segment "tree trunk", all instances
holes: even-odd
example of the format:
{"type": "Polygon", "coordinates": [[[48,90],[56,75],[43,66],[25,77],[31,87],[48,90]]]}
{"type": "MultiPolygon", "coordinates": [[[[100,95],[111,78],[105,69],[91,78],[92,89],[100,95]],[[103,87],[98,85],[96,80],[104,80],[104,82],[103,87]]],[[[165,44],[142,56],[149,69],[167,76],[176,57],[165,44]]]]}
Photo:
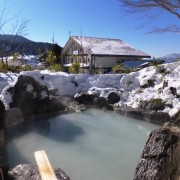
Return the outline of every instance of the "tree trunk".
{"type": "Polygon", "coordinates": [[[7,71],[9,69],[8,62],[8,57],[5,58],[6,66],[7,71]]]}
{"type": "Polygon", "coordinates": [[[3,69],[5,69],[5,65],[3,57],[1,57],[1,61],[3,69]]]}

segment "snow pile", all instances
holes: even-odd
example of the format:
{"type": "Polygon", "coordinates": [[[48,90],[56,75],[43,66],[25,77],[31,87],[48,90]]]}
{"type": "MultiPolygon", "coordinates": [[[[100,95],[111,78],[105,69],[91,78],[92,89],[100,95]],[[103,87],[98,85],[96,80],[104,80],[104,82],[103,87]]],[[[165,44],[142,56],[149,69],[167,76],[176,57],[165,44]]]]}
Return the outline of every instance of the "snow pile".
{"type": "Polygon", "coordinates": [[[106,87],[120,88],[120,79],[121,79],[123,75],[121,74],[102,74],[104,75],[99,75],[91,76],[89,79],[89,80],[91,87],[108,88],[106,87]]]}
{"type": "Polygon", "coordinates": [[[166,107],[164,111],[168,113],[172,116],[176,114],[180,109],[180,98],[179,98],[172,94],[171,90],[170,89],[171,87],[175,88],[178,95],[180,95],[180,62],[175,63],[167,64],[156,67],[148,67],[136,72],[125,75],[123,77],[120,82],[120,85],[124,90],[123,96],[121,98],[121,102],[120,102],[115,105],[122,105],[122,103],[127,105],[136,108],[140,106],[140,102],[143,101],[147,100],[148,101],[152,99],[162,99],[165,103],[173,106],[173,108],[166,107]],[[148,80],[150,80],[154,82],[154,87],[152,87],[142,88],[143,85],[148,84],[148,80]],[[166,84],[168,85],[163,85],[166,84]]]}
{"type": "MultiPolygon", "coordinates": [[[[82,92],[86,92],[90,90],[90,88],[95,87],[100,89],[97,91],[102,91],[102,94],[106,94],[108,93],[105,93],[110,91],[111,88],[115,88],[115,89],[120,88],[120,79],[121,79],[123,75],[115,75],[111,74],[103,75],[98,75],[78,74],[79,75],[70,74],[62,72],[56,72],[52,73],[47,70],[41,71],[35,70],[37,71],[32,71],[22,72],[18,75],[19,74],[0,74],[1,81],[0,82],[0,90],[1,94],[0,98],[4,103],[8,104],[7,100],[9,99],[10,101],[10,98],[5,98],[5,96],[8,96],[5,87],[9,85],[13,86],[17,79],[17,78],[20,74],[29,76],[33,77],[37,81],[43,86],[45,85],[47,86],[49,90],[56,90],[56,95],[68,95],[73,96],[77,93],[82,92]],[[106,87],[111,87],[110,90],[106,87]],[[106,90],[102,88],[106,88],[106,90]]],[[[32,91],[33,89],[34,88],[30,85],[27,86],[27,91],[32,91]]]]}
{"type": "Polygon", "coordinates": [[[118,74],[118,75],[111,74],[99,75],[79,74],[78,75],[65,73],[63,72],[50,72],[47,70],[43,70],[45,71],[40,71],[22,72],[21,74],[30,76],[34,77],[40,84],[41,77],[43,76],[44,81],[49,89],[57,89],[57,94],[55,95],[69,95],[73,96],[77,93],[82,92],[86,92],[92,87],[102,88],[111,87],[116,88],[120,88],[120,79],[121,79],[123,75],[118,74]]]}
{"type": "MultiPolygon", "coordinates": [[[[149,100],[154,99],[162,99],[165,103],[169,105],[162,111],[169,113],[171,117],[176,114],[180,109],[180,62],[175,62],[177,63],[172,63],[161,65],[157,67],[153,67],[153,66],[145,68],[139,71],[128,74],[111,74],[97,75],[81,74],[75,75],[62,72],[55,72],[53,73],[46,70],[42,71],[21,72],[21,74],[33,77],[41,84],[47,86],[49,90],[55,90],[56,95],[67,95],[74,96],[80,92],[87,92],[91,94],[97,94],[101,96],[106,97],[111,92],[117,92],[120,96],[120,101],[116,104],[117,106],[126,105],[136,108],[140,106],[141,101],[149,100]],[[175,89],[175,92],[172,92],[172,89],[175,89]]],[[[12,86],[16,81],[19,75],[11,73],[6,74],[0,73],[0,89],[1,93],[0,98],[7,106],[8,102],[11,102],[11,98],[6,90],[8,86],[12,86]]],[[[31,92],[33,87],[29,86],[26,89],[31,92]]]]}
{"type": "Polygon", "coordinates": [[[0,92],[2,92],[5,87],[9,85],[14,85],[19,75],[17,74],[12,73],[8,73],[4,74],[5,73],[0,73],[0,92]]]}

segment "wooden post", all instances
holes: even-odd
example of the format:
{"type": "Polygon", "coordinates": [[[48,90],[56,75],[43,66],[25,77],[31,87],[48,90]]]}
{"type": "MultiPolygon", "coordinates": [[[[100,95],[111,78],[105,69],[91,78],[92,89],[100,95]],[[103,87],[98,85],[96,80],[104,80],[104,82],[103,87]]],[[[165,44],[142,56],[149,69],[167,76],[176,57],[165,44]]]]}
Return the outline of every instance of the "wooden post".
{"type": "Polygon", "coordinates": [[[55,175],[51,165],[49,161],[45,151],[43,150],[39,151],[36,151],[34,154],[36,160],[40,175],[41,175],[42,180],[57,180],[56,176],[55,175]]]}

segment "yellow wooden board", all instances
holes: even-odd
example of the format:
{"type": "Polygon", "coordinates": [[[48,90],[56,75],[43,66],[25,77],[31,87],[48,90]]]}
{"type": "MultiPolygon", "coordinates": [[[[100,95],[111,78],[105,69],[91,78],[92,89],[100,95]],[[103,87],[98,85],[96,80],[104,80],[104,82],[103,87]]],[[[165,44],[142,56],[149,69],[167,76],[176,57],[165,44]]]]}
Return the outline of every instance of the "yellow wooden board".
{"type": "Polygon", "coordinates": [[[57,180],[57,179],[50,163],[47,156],[45,151],[43,150],[38,151],[34,152],[34,155],[36,160],[40,175],[41,175],[42,180],[57,180]]]}

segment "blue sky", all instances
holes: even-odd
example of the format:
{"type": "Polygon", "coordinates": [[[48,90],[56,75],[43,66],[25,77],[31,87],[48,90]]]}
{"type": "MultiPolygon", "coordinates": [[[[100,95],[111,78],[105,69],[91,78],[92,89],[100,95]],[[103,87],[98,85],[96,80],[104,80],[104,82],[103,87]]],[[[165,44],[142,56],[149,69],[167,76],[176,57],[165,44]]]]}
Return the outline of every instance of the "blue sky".
{"type": "MultiPolygon", "coordinates": [[[[5,13],[10,17],[16,15],[20,18],[26,18],[30,20],[27,26],[28,32],[27,38],[31,40],[45,42],[52,42],[53,34],[55,40],[60,46],[64,46],[69,37],[69,31],[71,31],[71,35],[80,35],[81,30],[82,28],[82,35],[85,36],[96,37],[113,38],[120,39],[136,48],[141,50],[155,57],[159,57],[171,53],[180,53],[180,34],[170,33],[154,34],[147,34],[151,27],[155,27],[159,25],[179,24],[179,20],[170,15],[164,14],[154,21],[150,23],[147,23],[142,19],[135,15],[123,15],[120,2],[117,0],[6,0],[6,8],[8,13],[5,13]],[[145,24],[145,28],[136,28],[140,25],[145,24]]],[[[4,0],[0,0],[0,9],[4,3],[4,0]]]]}

